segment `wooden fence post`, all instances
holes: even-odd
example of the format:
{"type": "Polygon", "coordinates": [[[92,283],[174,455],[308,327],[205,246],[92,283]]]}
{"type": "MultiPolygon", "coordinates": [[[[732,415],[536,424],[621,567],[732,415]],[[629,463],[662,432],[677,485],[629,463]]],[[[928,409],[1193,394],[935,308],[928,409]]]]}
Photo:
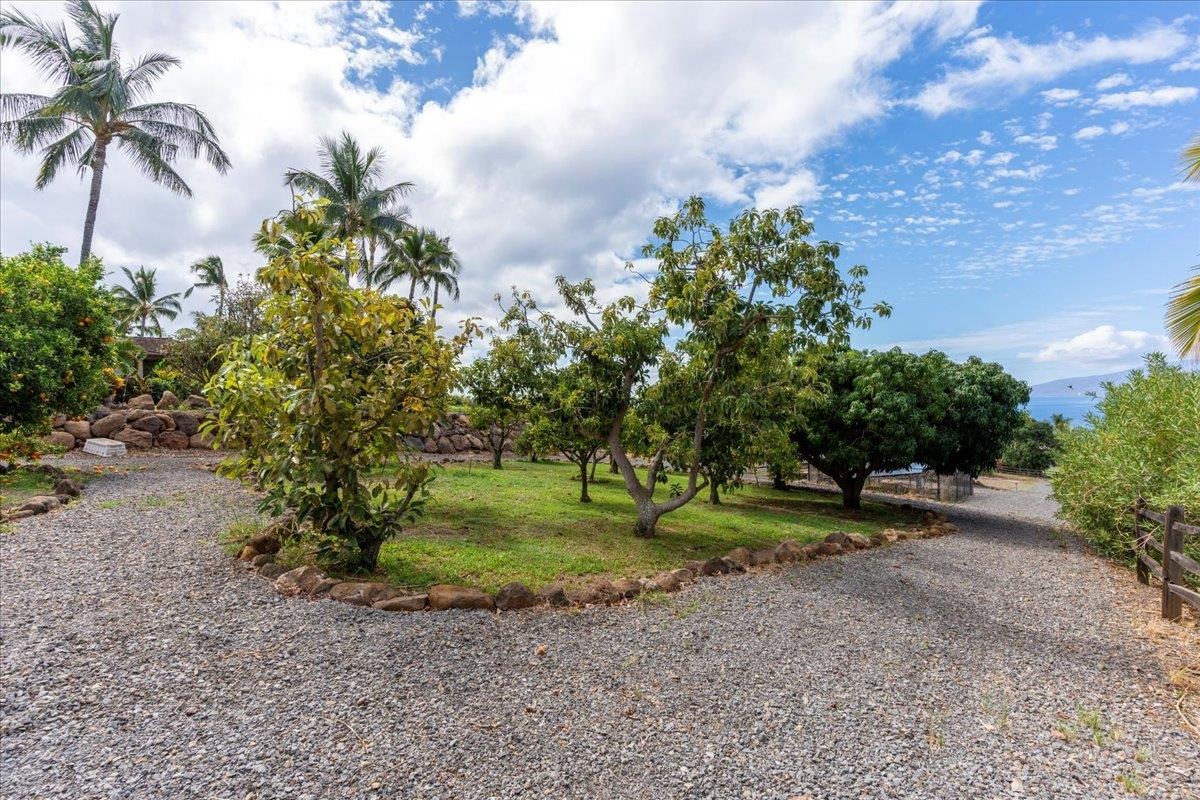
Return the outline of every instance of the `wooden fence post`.
{"type": "Polygon", "coordinates": [[[1182,568],[1172,557],[1173,552],[1182,550],[1182,531],[1175,527],[1175,523],[1182,520],[1183,512],[1181,507],[1172,505],[1167,508],[1163,529],[1163,553],[1162,568],[1163,572],[1162,589],[1162,617],[1169,620],[1179,619],[1182,615],[1182,600],[1170,591],[1171,584],[1183,584],[1182,568]]]}
{"type": "Polygon", "coordinates": [[[1147,549],[1140,524],[1141,514],[1146,505],[1143,498],[1139,496],[1135,502],[1134,509],[1134,551],[1137,579],[1141,584],[1149,585],[1149,571],[1143,562],[1140,556],[1147,549]]]}

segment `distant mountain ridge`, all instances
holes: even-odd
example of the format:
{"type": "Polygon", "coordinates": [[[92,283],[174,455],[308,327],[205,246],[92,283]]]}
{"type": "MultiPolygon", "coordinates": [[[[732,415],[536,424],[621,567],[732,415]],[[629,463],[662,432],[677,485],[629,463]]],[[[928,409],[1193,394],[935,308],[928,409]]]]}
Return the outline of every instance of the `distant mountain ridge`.
{"type": "Polygon", "coordinates": [[[1111,382],[1120,383],[1124,382],[1132,368],[1105,374],[1066,378],[1034,385],[1031,389],[1031,397],[1080,397],[1085,396],[1090,392],[1100,393],[1104,382],[1111,382]]]}

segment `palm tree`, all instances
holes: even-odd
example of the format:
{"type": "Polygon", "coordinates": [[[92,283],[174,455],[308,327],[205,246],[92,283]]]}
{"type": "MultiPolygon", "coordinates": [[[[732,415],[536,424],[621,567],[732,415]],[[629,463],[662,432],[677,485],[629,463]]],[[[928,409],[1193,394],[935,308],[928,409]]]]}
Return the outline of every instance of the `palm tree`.
{"type": "Polygon", "coordinates": [[[165,53],[149,53],[124,66],[113,36],[118,14],[102,14],[89,0],[69,0],[66,11],[79,33],[73,41],[64,24],[53,26],[13,8],[0,13],[0,48],[12,46],[25,52],[45,77],[59,84],[52,96],[18,93],[0,94],[0,142],[11,142],[19,152],[41,151],[42,161],[34,186],[40,190],[52,182],[64,164],[75,165],[81,174],[91,168],[91,183],[80,254],[81,262],[90,255],[108,149],[113,143],[120,147],[149,179],[184,197],[193,196],[189,185],[171,168],[181,148],[193,157],[203,156],[222,175],[231,166],[207,117],[192,105],[172,102],[145,102],[156,81],[181,62],[165,53]]]}
{"type": "Polygon", "coordinates": [[[426,293],[433,288],[433,303],[436,308],[440,292],[444,291],[456,301],[460,295],[458,277],[461,271],[461,261],[449,246],[449,239],[440,238],[431,230],[422,228],[405,231],[389,247],[382,262],[374,271],[371,280],[380,289],[386,289],[398,279],[408,278],[410,282],[408,300],[413,303],[418,283],[426,293]]]}
{"type": "MultiPolygon", "coordinates": [[[[1165,322],[1168,334],[1173,341],[1181,357],[1191,357],[1200,359],[1200,267],[1195,267],[1195,274],[1177,286],[1168,303],[1165,322]]],[[[1182,154],[1184,181],[1200,181],[1200,134],[1197,134],[1182,154]]]]}
{"type": "Polygon", "coordinates": [[[162,332],[160,317],[172,320],[182,311],[179,299],[181,293],[173,293],[157,297],[157,283],[156,270],[139,267],[135,273],[127,267],[122,268],[130,287],[113,286],[113,294],[127,323],[137,322],[138,335],[145,336],[153,335],[161,336],[162,332]]]}
{"type": "Polygon", "coordinates": [[[360,249],[360,264],[353,268],[347,261],[347,276],[356,271],[369,284],[376,268],[375,258],[377,247],[402,233],[407,227],[407,210],[398,205],[398,201],[412,189],[412,182],[402,182],[381,186],[384,156],[381,148],[375,146],[364,153],[356,140],[347,132],[343,132],[339,140],[325,135],[319,142],[321,172],[296,169],[288,170],[285,175],[286,183],[294,189],[329,201],[326,211],[332,234],[344,240],[357,242],[360,249]]]}
{"type": "Polygon", "coordinates": [[[211,255],[194,263],[189,267],[190,271],[196,275],[199,280],[182,294],[184,298],[190,297],[195,288],[215,288],[217,292],[217,317],[224,317],[225,301],[228,284],[221,258],[215,255],[211,255]]]}

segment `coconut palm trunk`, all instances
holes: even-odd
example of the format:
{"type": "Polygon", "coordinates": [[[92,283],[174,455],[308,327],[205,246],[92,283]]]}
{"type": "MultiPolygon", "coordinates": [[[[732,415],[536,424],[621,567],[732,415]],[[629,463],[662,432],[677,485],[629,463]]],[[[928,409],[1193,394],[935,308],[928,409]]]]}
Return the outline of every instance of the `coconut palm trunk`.
{"type": "Polygon", "coordinates": [[[97,140],[91,164],[92,176],[88,203],[86,213],[79,262],[83,262],[90,256],[92,248],[92,240],[97,217],[106,160],[107,141],[97,140]]]}

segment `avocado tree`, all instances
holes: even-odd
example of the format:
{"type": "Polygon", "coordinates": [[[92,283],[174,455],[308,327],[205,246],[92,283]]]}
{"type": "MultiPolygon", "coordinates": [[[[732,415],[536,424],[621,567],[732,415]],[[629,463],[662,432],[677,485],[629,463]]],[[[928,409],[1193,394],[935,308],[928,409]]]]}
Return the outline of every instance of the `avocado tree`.
{"type": "Polygon", "coordinates": [[[507,335],[494,335],[486,355],[478,358],[462,370],[461,383],[471,398],[473,421],[477,428],[486,432],[485,442],[492,454],[493,469],[502,469],[502,450],[512,434],[520,425],[529,421],[534,407],[543,400],[550,389],[554,364],[563,351],[556,327],[548,319],[538,316],[536,306],[529,294],[514,291],[512,305],[505,310],[499,326],[507,335]]]}
{"type": "Polygon", "coordinates": [[[945,415],[932,431],[934,435],[920,455],[921,461],[941,474],[963,471],[976,478],[982,470],[993,468],[1022,422],[1022,407],[1029,401],[1030,387],[1008,374],[1001,365],[972,356],[961,364],[953,362],[940,352],[932,351],[924,357],[931,359],[944,374],[944,384],[947,388],[945,415]]]}
{"type": "Polygon", "coordinates": [[[374,570],[381,546],[421,504],[431,478],[427,461],[403,458],[395,464],[403,432],[424,428],[444,413],[455,378],[456,360],[475,332],[470,321],[453,339],[442,339],[430,314],[422,314],[405,300],[371,290],[350,288],[344,269],[346,251],[353,255],[354,245],[328,236],[322,200],[263,223],[260,239],[268,242],[286,237],[289,242],[258,275],[272,292],[263,309],[262,332],[248,342],[238,338],[224,349],[225,363],[207,384],[206,395],[220,412],[205,428],[238,454],[221,465],[222,475],[253,478],[264,489],[263,511],[294,510],[298,521],[309,521],[321,536],[323,557],[351,570],[374,570]],[[367,477],[386,464],[390,478],[367,477]]]}
{"type": "MultiPolygon", "coordinates": [[[[566,326],[568,351],[573,362],[590,372],[595,385],[608,386],[614,400],[605,439],[637,511],[634,534],[652,538],[660,517],[689,503],[702,488],[703,446],[709,420],[722,389],[736,381],[758,355],[775,352],[767,343],[773,336],[785,336],[789,350],[802,351],[822,346],[846,346],[851,328],[869,326],[872,316],[862,304],[866,267],[854,266],[843,277],[836,264],[841,249],[834,243],[808,241],[814,228],[798,206],[780,210],[746,210],[723,228],[707,220],[704,201],[694,196],[674,215],[658,219],[653,228],[653,241],[642,248],[642,255],[657,264],[644,305],[629,296],[602,306],[590,281],[572,284],[560,279],[558,288],[568,308],[582,320],[566,326]],[[665,431],[649,452],[646,479],[642,481],[631,459],[625,424],[639,393],[670,350],[694,379],[695,392],[686,430],[665,431]],[[653,492],[669,451],[681,436],[691,442],[685,487],[673,496],[658,502],[653,492]]],[[[879,315],[890,313],[885,303],[872,308],[879,315]]]]}

